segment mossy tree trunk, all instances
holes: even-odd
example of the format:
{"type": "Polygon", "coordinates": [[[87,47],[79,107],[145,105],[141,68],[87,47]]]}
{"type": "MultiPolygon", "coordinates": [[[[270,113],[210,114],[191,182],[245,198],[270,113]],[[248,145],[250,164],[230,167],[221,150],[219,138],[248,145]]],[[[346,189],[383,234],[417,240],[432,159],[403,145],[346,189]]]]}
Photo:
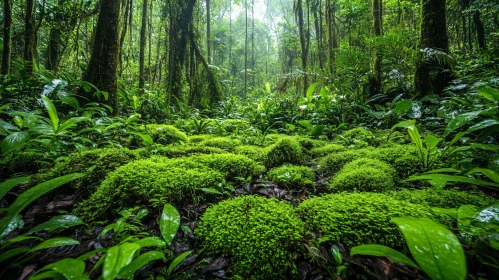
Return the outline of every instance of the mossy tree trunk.
{"type": "Polygon", "coordinates": [[[10,71],[11,49],[11,39],[12,17],[12,0],[4,0],[4,5],[3,9],[4,13],[3,44],[2,56],[1,75],[8,75],[10,71]]]}
{"type": "MultiPolygon", "coordinates": [[[[375,56],[373,75],[370,80],[370,94],[373,95],[381,93],[382,89],[382,57],[379,49],[377,46],[378,42],[375,42],[374,54],[375,56]]],[[[373,0],[372,6],[373,14],[373,19],[374,35],[377,39],[382,36],[382,0],[373,0]]]]}
{"type": "Polygon", "coordinates": [[[144,93],[145,79],[145,59],[146,37],[146,33],[148,18],[148,0],[143,0],[142,23],[140,33],[140,43],[139,66],[139,95],[142,95],[144,93]]]}
{"type": "Polygon", "coordinates": [[[24,41],[24,53],[23,55],[25,71],[30,74],[33,72],[34,65],[33,56],[33,51],[35,39],[34,32],[34,0],[26,0],[25,20],[24,41]]]}
{"type": "MultiPolygon", "coordinates": [[[[102,0],[95,35],[95,39],[89,64],[86,71],[83,76],[83,80],[93,84],[100,90],[109,93],[108,104],[113,110],[113,114],[117,114],[118,108],[118,98],[117,71],[119,62],[119,32],[120,0],[102,0]]],[[[96,101],[104,101],[93,97],[88,97],[89,100],[96,101]]]]}

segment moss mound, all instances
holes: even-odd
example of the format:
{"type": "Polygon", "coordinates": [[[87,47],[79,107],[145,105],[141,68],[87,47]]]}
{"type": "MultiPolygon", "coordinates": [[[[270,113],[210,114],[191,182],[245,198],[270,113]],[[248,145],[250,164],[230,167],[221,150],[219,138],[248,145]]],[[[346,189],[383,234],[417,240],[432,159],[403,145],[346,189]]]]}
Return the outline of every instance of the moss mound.
{"type": "Polygon", "coordinates": [[[241,141],[236,139],[232,139],[227,137],[218,137],[209,139],[203,141],[198,144],[200,146],[209,147],[213,147],[225,150],[226,151],[231,152],[238,146],[242,145],[241,141]]]}
{"type": "Polygon", "coordinates": [[[336,144],[327,144],[327,145],[320,147],[311,149],[308,153],[309,153],[312,158],[324,157],[325,156],[342,151],[345,149],[342,145],[336,144]]]}
{"type": "Polygon", "coordinates": [[[458,208],[462,205],[474,205],[480,207],[486,207],[492,205],[497,202],[497,200],[480,192],[452,190],[440,190],[432,188],[420,190],[410,190],[404,189],[387,193],[390,196],[395,199],[407,201],[416,204],[426,205],[431,207],[448,208],[458,208]]]}
{"type": "Polygon", "coordinates": [[[289,275],[296,274],[294,262],[299,248],[299,240],[304,236],[304,224],[295,216],[292,206],[285,202],[254,196],[242,196],[219,203],[209,208],[203,216],[195,233],[202,239],[204,249],[215,254],[219,253],[232,258],[233,263],[231,271],[234,275],[248,279],[290,279],[289,275]]]}
{"type": "Polygon", "coordinates": [[[198,200],[202,193],[199,189],[212,187],[223,181],[224,175],[217,171],[208,168],[191,161],[183,159],[169,160],[159,157],[151,159],[135,161],[119,168],[111,173],[107,177],[89,199],[77,205],[75,212],[78,216],[87,221],[92,221],[99,217],[103,217],[106,209],[119,209],[122,207],[131,207],[142,204],[148,205],[150,199],[159,197],[167,202],[172,202],[181,201],[185,199],[191,199],[198,200]]]}
{"type": "MultiPolygon", "coordinates": [[[[189,141],[187,135],[172,125],[154,124],[144,126],[143,133],[149,135],[151,137],[155,144],[168,145],[178,143],[185,143],[189,141]]],[[[131,146],[144,146],[144,143],[141,137],[137,136],[132,137],[131,146]]]]}
{"type": "Polygon", "coordinates": [[[351,129],[346,131],[341,134],[339,138],[348,143],[356,147],[372,146],[376,146],[378,142],[377,139],[371,131],[366,129],[363,127],[356,127],[358,128],[351,129]]]}
{"type": "Polygon", "coordinates": [[[162,147],[158,148],[156,154],[167,157],[172,158],[184,157],[199,154],[222,154],[227,153],[226,151],[218,148],[210,147],[202,147],[180,146],[169,146],[167,147],[162,147]]]}
{"type": "Polygon", "coordinates": [[[311,190],[315,190],[315,172],[311,167],[302,166],[284,165],[284,166],[270,170],[266,177],[270,181],[276,184],[280,187],[283,187],[289,189],[311,190]]]}
{"type": "Polygon", "coordinates": [[[213,136],[208,134],[204,134],[206,135],[199,135],[189,136],[188,138],[190,143],[194,144],[198,144],[199,143],[207,140],[213,138],[213,136]]]}
{"type": "Polygon", "coordinates": [[[239,146],[235,148],[234,153],[237,154],[244,155],[260,163],[264,163],[266,161],[267,157],[268,149],[257,146],[239,146]]]}
{"type": "Polygon", "coordinates": [[[400,201],[383,194],[371,193],[343,193],[341,194],[333,194],[304,201],[297,209],[296,212],[305,222],[308,228],[314,232],[335,242],[339,241],[349,246],[355,246],[363,244],[380,244],[401,249],[405,243],[404,239],[398,228],[395,224],[390,222],[390,218],[407,216],[433,218],[432,214],[427,207],[410,203],[405,201],[400,201]]]}
{"type": "Polygon", "coordinates": [[[20,173],[34,173],[40,170],[40,169],[48,166],[48,164],[44,159],[43,153],[26,152],[22,152],[14,155],[12,158],[6,159],[3,161],[9,175],[20,173]]]}
{"type": "Polygon", "coordinates": [[[265,164],[266,167],[271,168],[280,166],[286,163],[297,165],[302,165],[305,161],[305,159],[301,145],[295,140],[291,138],[283,138],[273,145],[269,147],[269,150],[265,164]]]}
{"type": "Polygon", "coordinates": [[[210,168],[218,171],[222,173],[226,174],[228,179],[232,179],[236,177],[248,178],[248,177],[257,175],[263,173],[265,168],[253,160],[243,155],[227,154],[213,154],[209,155],[201,155],[193,156],[186,158],[194,162],[202,164],[210,168]]]}
{"type": "Polygon", "coordinates": [[[361,191],[365,192],[370,191],[380,192],[390,190],[394,188],[394,176],[396,172],[390,165],[379,160],[373,159],[361,158],[345,165],[341,170],[331,181],[329,185],[330,189],[337,192],[348,191],[361,191]]]}

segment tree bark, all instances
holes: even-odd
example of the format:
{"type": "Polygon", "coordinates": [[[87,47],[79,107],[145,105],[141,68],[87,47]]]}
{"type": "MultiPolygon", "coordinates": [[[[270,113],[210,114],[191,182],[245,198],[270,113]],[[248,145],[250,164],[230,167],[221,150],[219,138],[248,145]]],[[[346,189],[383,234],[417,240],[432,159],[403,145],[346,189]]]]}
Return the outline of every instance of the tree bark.
{"type": "Polygon", "coordinates": [[[147,42],[146,36],[148,17],[148,0],[143,0],[142,22],[140,34],[140,43],[139,66],[139,95],[140,95],[144,94],[145,78],[145,56],[146,40],[147,42]]]}
{"type": "Polygon", "coordinates": [[[308,49],[306,36],[305,32],[303,8],[303,0],[297,0],[296,3],[296,14],[298,21],[299,34],[301,49],[301,58],[302,70],[304,73],[303,91],[303,95],[306,96],[306,94],[308,87],[308,78],[306,74],[307,70],[308,54],[308,49]]]}
{"type": "Polygon", "coordinates": [[[249,1],[245,0],[245,52],[244,56],[245,61],[244,63],[245,67],[244,76],[244,93],[246,96],[247,92],[247,87],[248,67],[248,2],[249,1]]]}
{"type": "Polygon", "coordinates": [[[484,25],[481,19],[480,13],[477,9],[473,14],[473,18],[476,28],[478,45],[479,49],[484,50],[488,49],[487,48],[486,44],[485,35],[484,25]]]}
{"type": "Polygon", "coordinates": [[[4,0],[4,16],[3,45],[2,58],[1,75],[8,75],[10,72],[11,48],[11,39],[12,17],[12,0],[4,0]]]}
{"type": "MultiPolygon", "coordinates": [[[[94,45],[89,63],[86,71],[83,76],[83,80],[93,84],[100,90],[108,93],[108,104],[113,110],[115,116],[118,112],[118,97],[117,72],[119,57],[119,27],[120,5],[120,0],[102,0],[96,29],[94,45]]],[[[88,98],[93,101],[102,101],[104,100],[93,97],[88,98]]]]}
{"type": "Polygon", "coordinates": [[[34,36],[34,24],[33,20],[34,8],[34,0],[27,0],[26,3],[25,26],[24,43],[24,53],[23,58],[26,72],[30,74],[33,72],[34,63],[33,58],[34,36]]]}
{"type": "Polygon", "coordinates": [[[329,75],[335,75],[335,63],[336,65],[335,50],[336,40],[334,23],[335,11],[331,5],[331,0],[325,0],[325,15],[326,21],[327,43],[328,62],[329,66],[329,75]]]}
{"type": "MultiPolygon", "coordinates": [[[[47,67],[46,69],[56,71],[58,68],[60,58],[60,54],[62,41],[62,32],[60,26],[62,24],[64,24],[62,16],[59,11],[55,16],[55,21],[56,19],[55,25],[50,30],[48,47],[47,67]]],[[[65,0],[58,0],[58,6],[60,7],[65,4],[65,0]]]]}
{"type": "MultiPolygon", "coordinates": [[[[374,70],[374,74],[370,82],[370,94],[373,95],[381,93],[382,89],[382,57],[379,49],[377,46],[378,42],[375,42],[374,55],[375,55],[374,70]]],[[[373,0],[373,15],[374,35],[377,39],[382,36],[382,0],[373,0]]]]}
{"type": "Polygon", "coordinates": [[[212,60],[211,55],[212,55],[211,50],[211,9],[210,4],[211,0],[206,0],[207,18],[207,54],[208,64],[212,64],[212,60]]]}

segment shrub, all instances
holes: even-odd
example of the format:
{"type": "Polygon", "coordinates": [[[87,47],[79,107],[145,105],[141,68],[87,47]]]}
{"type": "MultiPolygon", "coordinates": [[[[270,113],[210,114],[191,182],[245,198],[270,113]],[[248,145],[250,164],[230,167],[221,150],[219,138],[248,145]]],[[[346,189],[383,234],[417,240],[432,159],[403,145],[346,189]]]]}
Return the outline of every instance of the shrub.
{"type": "Polygon", "coordinates": [[[244,155],[256,161],[256,162],[263,163],[266,161],[267,157],[268,149],[256,146],[239,146],[235,148],[234,153],[237,154],[244,155]]]}
{"type": "Polygon", "coordinates": [[[319,159],[319,169],[328,175],[332,175],[336,173],[347,163],[360,158],[373,158],[373,149],[367,148],[368,149],[348,150],[331,154],[319,159]]]}
{"type": "Polygon", "coordinates": [[[167,157],[171,158],[182,157],[198,154],[223,154],[228,152],[221,149],[212,147],[201,147],[181,146],[170,146],[166,147],[162,147],[158,148],[156,154],[167,157]]]}
{"type": "Polygon", "coordinates": [[[128,163],[138,159],[141,157],[135,152],[125,148],[113,148],[111,149],[97,149],[71,155],[62,162],[57,163],[55,167],[49,170],[42,172],[35,177],[33,183],[37,183],[47,181],[54,178],[74,173],[84,173],[88,174],[80,179],[74,180],[71,183],[72,188],[69,189],[59,188],[58,191],[64,191],[73,193],[76,188],[76,197],[78,200],[87,198],[90,194],[94,192],[99,184],[104,180],[107,174],[128,163]]]}
{"type": "Polygon", "coordinates": [[[190,143],[194,144],[198,144],[199,143],[207,140],[213,138],[213,136],[211,135],[195,135],[193,136],[189,136],[188,138],[190,143]]]}
{"type": "MultiPolygon", "coordinates": [[[[168,145],[176,143],[187,142],[189,140],[185,133],[182,132],[175,127],[170,125],[155,124],[151,124],[145,126],[142,133],[150,135],[155,144],[168,145]]],[[[131,143],[132,146],[144,146],[144,143],[141,137],[137,136],[133,136],[131,143]]]]}
{"type": "Polygon", "coordinates": [[[328,142],[319,140],[311,139],[307,137],[301,136],[295,136],[291,137],[288,137],[295,140],[302,146],[303,150],[308,151],[312,149],[322,147],[328,144],[328,142]]]}
{"type": "Polygon", "coordinates": [[[327,144],[327,145],[320,147],[311,149],[309,152],[312,158],[316,158],[326,156],[330,154],[336,153],[345,149],[344,147],[338,144],[327,144]]]}
{"type": "Polygon", "coordinates": [[[181,201],[185,198],[199,199],[202,193],[199,189],[212,187],[223,181],[224,177],[220,172],[202,166],[190,161],[183,159],[169,160],[159,157],[151,159],[135,161],[119,168],[107,177],[89,199],[78,204],[74,212],[80,217],[88,221],[92,221],[97,218],[102,217],[106,209],[110,208],[115,209],[119,209],[123,207],[131,207],[142,204],[148,204],[150,199],[159,197],[166,202],[174,202],[181,201]]]}
{"type": "Polygon", "coordinates": [[[260,165],[253,160],[243,155],[227,154],[213,154],[211,155],[198,155],[189,157],[188,159],[194,162],[202,164],[210,168],[218,171],[222,173],[226,174],[228,179],[232,179],[236,177],[241,177],[245,178],[256,175],[260,174],[264,171],[264,167],[260,165]]]}
{"type": "Polygon", "coordinates": [[[290,138],[283,138],[273,145],[269,147],[269,150],[265,166],[269,168],[276,167],[283,165],[284,163],[288,163],[298,165],[302,165],[305,160],[303,153],[302,148],[299,143],[295,140],[290,138]]]}
{"type": "Polygon", "coordinates": [[[217,137],[215,138],[208,139],[204,141],[203,141],[198,144],[199,146],[219,148],[229,152],[232,152],[236,147],[241,145],[241,141],[236,139],[233,139],[225,137],[217,137]]]}
{"type": "Polygon", "coordinates": [[[361,142],[366,143],[371,146],[375,146],[378,142],[377,139],[371,131],[366,129],[363,127],[356,127],[358,128],[351,129],[346,131],[342,133],[340,138],[341,138],[349,142],[355,143],[356,142],[363,143],[361,142]]]}
{"type": "Polygon", "coordinates": [[[363,244],[379,244],[397,248],[402,248],[405,243],[404,239],[398,228],[395,224],[390,222],[391,218],[407,216],[432,218],[434,217],[427,207],[403,201],[396,200],[384,194],[370,193],[343,193],[339,194],[333,194],[304,201],[296,210],[297,213],[307,225],[308,229],[334,242],[341,242],[351,247],[363,244]]]}
{"type": "Polygon", "coordinates": [[[314,190],[315,186],[315,172],[312,168],[304,166],[300,166],[284,165],[284,166],[270,170],[266,177],[270,181],[277,184],[278,186],[283,187],[289,189],[293,188],[297,188],[301,190],[314,190]]]}
{"type": "Polygon", "coordinates": [[[410,190],[404,189],[387,193],[390,196],[395,199],[407,201],[416,204],[426,205],[431,207],[448,208],[458,208],[462,205],[474,205],[480,207],[487,207],[497,202],[497,200],[480,192],[452,190],[440,190],[432,188],[417,190],[410,190]]]}
{"type": "Polygon", "coordinates": [[[219,253],[232,258],[232,266],[231,271],[234,275],[248,279],[286,279],[288,275],[296,274],[294,262],[300,245],[299,240],[304,236],[304,224],[295,216],[292,206],[285,202],[254,196],[242,196],[219,203],[209,208],[203,216],[196,232],[203,242],[202,245],[204,249],[215,254],[219,253]]]}
{"type": "Polygon", "coordinates": [[[361,158],[346,164],[336,176],[331,181],[329,186],[331,190],[338,192],[345,191],[386,191],[394,188],[394,176],[396,172],[390,165],[378,160],[374,159],[361,158]]]}

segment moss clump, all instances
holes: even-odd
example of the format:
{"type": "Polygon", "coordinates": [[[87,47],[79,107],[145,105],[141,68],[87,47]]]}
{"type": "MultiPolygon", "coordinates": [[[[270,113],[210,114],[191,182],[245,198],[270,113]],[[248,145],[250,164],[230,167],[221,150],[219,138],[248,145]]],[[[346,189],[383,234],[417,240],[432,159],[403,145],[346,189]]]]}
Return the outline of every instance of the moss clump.
{"type": "Polygon", "coordinates": [[[238,177],[246,178],[260,174],[264,171],[264,167],[260,165],[253,160],[243,155],[227,154],[213,154],[209,155],[198,155],[189,157],[188,159],[194,162],[202,164],[210,168],[218,171],[227,175],[227,179],[232,179],[238,177]]]}
{"type": "Polygon", "coordinates": [[[302,165],[305,161],[305,159],[301,145],[295,140],[291,138],[283,138],[273,145],[268,148],[269,150],[265,166],[269,168],[277,167],[287,163],[298,165],[302,165]]]}
{"type": "Polygon", "coordinates": [[[171,158],[183,157],[198,154],[223,154],[228,152],[221,149],[212,147],[201,147],[181,146],[170,146],[166,147],[162,147],[158,148],[156,154],[159,155],[171,158]]]}
{"type": "Polygon", "coordinates": [[[226,137],[217,137],[215,138],[208,139],[204,141],[203,141],[198,144],[200,146],[209,147],[213,147],[225,150],[225,151],[232,152],[236,147],[241,145],[242,144],[240,140],[228,138],[226,137]]]}
{"type": "Polygon", "coordinates": [[[270,170],[266,177],[270,181],[276,184],[280,187],[290,189],[294,188],[302,190],[315,190],[315,172],[312,168],[304,166],[300,166],[284,165],[284,166],[270,170]]]}
{"type": "Polygon", "coordinates": [[[267,157],[268,149],[257,146],[239,146],[235,148],[234,153],[237,154],[244,155],[256,161],[256,162],[263,163],[266,161],[267,157]]]}
{"type": "Polygon", "coordinates": [[[72,173],[86,173],[86,176],[77,180],[73,180],[70,184],[73,187],[69,189],[59,188],[58,191],[69,192],[74,193],[76,188],[76,197],[78,200],[87,198],[90,194],[94,192],[99,184],[104,180],[107,174],[132,161],[141,159],[137,152],[124,148],[114,148],[112,149],[97,149],[74,154],[65,159],[64,161],[57,163],[55,167],[39,174],[34,179],[34,184],[72,173]]]}
{"type": "Polygon", "coordinates": [[[361,158],[345,165],[341,170],[331,181],[329,185],[330,189],[336,192],[349,191],[373,191],[380,192],[389,190],[394,188],[394,180],[395,170],[389,165],[381,161],[374,159],[369,159],[361,158]]]}
{"type": "Polygon", "coordinates": [[[7,170],[10,175],[17,173],[34,173],[44,167],[48,167],[48,163],[44,160],[43,153],[25,152],[20,153],[16,154],[11,158],[5,160],[5,165],[7,170]]]}
{"type": "MultiPolygon", "coordinates": [[[[155,144],[168,145],[178,143],[185,143],[189,140],[185,133],[182,132],[175,127],[171,125],[153,124],[144,126],[143,133],[149,135],[152,139],[155,144]]],[[[144,142],[141,137],[134,135],[131,142],[131,146],[144,146],[144,142]]]]}
{"type": "Polygon", "coordinates": [[[403,189],[399,191],[393,191],[386,194],[395,199],[407,201],[416,204],[420,204],[432,207],[447,208],[458,208],[462,205],[474,205],[480,207],[486,207],[492,205],[497,202],[497,200],[480,192],[452,190],[441,190],[431,188],[420,190],[411,190],[403,189]]]}
{"type": "Polygon", "coordinates": [[[328,175],[332,175],[338,172],[346,164],[354,160],[361,158],[373,158],[374,151],[370,148],[366,149],[348,150],[331,154],[328,155],[318,160],[320,170],[324,172],[324,173],[328,175]]]}
{"type": "Polygon", "coordinates": [[[363,127],[356,127],[358,128],[351,129],[342,133],[340,139],[349,143],[355,144],[353,145],[356,146],[366,146],[363,144],[359,144],[361,143],[365,143],[370,146],[374,146],[378,143],[377,139],[371,131],[366,129],[363,127]]]}
{"type": "Polygon", "coordinates": [[[104,216],[105,209],[119,209],[122,207],[131,207],[142,204],[148,204],[149,200],[156,197],[160,197],[167,202],[172,202],[181,201],[185,198],[197,200],[201,194],[200,189],[212,187],[223,181],[224,177],[220,172],[202,166],[190,161],[182,159],[170,160],[159,157],[153,159],[141,160],[133,162],[119,168],[115,171],[111,173],[107,177],[89,199],[77,205],[75,212],[78,216],[87,221],[91,221],[104,216]]]}
{"type": "Polygon", "coordinates": [[[433,218],[433,215],[427,207],[403,201],[396,200],[387,195],[374,193],[342,193],[340,194],[333,194],[304,201],[297,209],[296,212],[306,224],[309,229],[334,242],[341,242],[349,246],[355,246],[365,244],[379,244],[397,248],[402,248],[405,243],[404,239],[397,226],[389,220],[394,217],[400,217],[407,216],[433,218]]]}
{"type": "Polygon", "coordinates": [[[330,154],[336,153],[344,150],[345,149],[342,145],[336,144],[327,144],[327,145],[320,147],[311,149],[308,153],[309,153],[312,158],[316,158],[326,156],[330,154]]]}
{"type": "Polygon", "coordinates": [[[322,147],[328,144],[328,142],[319,140],[312,139],[304,136],[295,136],[291,137],[288,137],[295,140],[302,146],[303,150],[308,151],[312,149],[322,147]]]}
{"type": "Polygon", "coordinates": [[[190,143],[195,144],[197,144],[210,139],[214,137],[211,135],[195,135],[193,136],[189,136],[188,138],[190,143]]]}
{"type": "Polygon", "coordinates": [[[304,224],[295,216],[292,206],[285,202],[254,196],[242,196],[219,203],[209,208],[203,216],[195,233],[202,239],[204,249],[215,254],[221,253],[232,258],[233,264],[231,270],[232,274],[247,279],[287,279],[291,275],[296,274],[294,262],[300,245],[299,240],[304,236],[304,224]]]}

